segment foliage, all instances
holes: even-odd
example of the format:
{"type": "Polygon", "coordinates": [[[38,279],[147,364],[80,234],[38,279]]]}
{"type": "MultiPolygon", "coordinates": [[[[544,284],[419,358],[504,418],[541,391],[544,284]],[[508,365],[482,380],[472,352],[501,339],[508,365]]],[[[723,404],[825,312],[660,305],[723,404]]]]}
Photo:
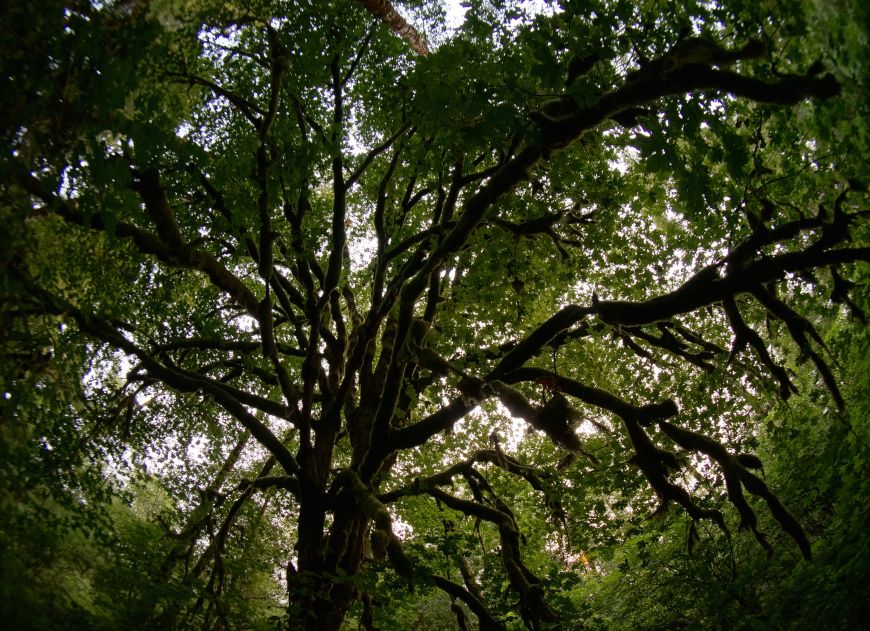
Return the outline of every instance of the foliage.
{"type": "Polygon", "coordinates": [[[458,25],[450,26],[442,3],[174,0],[17,3],[2,16],[0,115],[0,334],[2,390],[0,425],[0,610],[14,628],[393,628],[450,629],[850,628],[866,620],[870,563],[868,465],[868,182],[867,9],[859,2],[467,2],[458,25]]]}

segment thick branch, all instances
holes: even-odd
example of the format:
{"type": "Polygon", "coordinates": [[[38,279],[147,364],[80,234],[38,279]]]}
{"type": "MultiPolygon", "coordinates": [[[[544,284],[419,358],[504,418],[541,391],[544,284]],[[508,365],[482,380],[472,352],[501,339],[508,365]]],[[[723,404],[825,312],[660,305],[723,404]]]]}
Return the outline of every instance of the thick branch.
{"type": "MultiPolygon", "coordinates": [[[[592,309],[575,306],[570,306],[562,309],[539,326],[504,356],[497,366],[487,376],[487,380],[498,379],[520,367],[539,352],[541,348],[589,314],[592,309]]],[[[431,436],[447,429],[474,408],[475,404],[463,397],[453,401],[445,407],[413,425],[393,432],[390,437],[390,446],[394,449],[408,448],[424,443],[431,436]]]]}
{"type": "Polygon", "coordinates": [[[719,277],[715,266],[704,268],[673,292],[641,302],[617,301],[596,301],[593,306],[598,316],[608,324],[635,326],[668,320],[673,316],[693,311],[704,306],[713,304],[736,294],[749,292],[759,285],[779,280],[788,272],[796,272],[823,266],[861,260],[870,262],[870,247],[818,251],[814,249],[785,253],[759,259],[738,271],[729,272],[725,277],[719,277]]]}
{"type": "Polygon", "coordinates": [[[724,531],[725,527],[724,519],[720,511],[713,509],[703,509],[696,505],[688,491],[670,481],[668,477],[671,472],[680,469],[680,463],[672,452],[656,447],[639,423],[631,419],[624,419],[624,423],[635,454],[631,460],[642,472],[661,501],[659,511],[666,510],[669,501],[673,501],[682,506],[694,520],[709,519],[715,521],[724,531]]]}
{"type": "Polygon", "coordinates": [[[257,317],[259,310],[259,302],[254,294],[241,280],[220,264],[218,260],[209,253],[188,245],[180,249],[171,247],[156,235],[126,222],[107,222],[105,216],[100,212],[95,212],[87,217],[78,209],[75,200],[67,201],[54,194],[20,164],[8,160],[3,162],[15,182],[25,190],[39,199],[52,211],[70,223],[105,231],[110,224],[116,236],[130,239],[134,242],[141,253],[154,255],[163,262],[171,266],[198,270],[206,274],[213,284],[239,303],[252,317],[257,317]]]}
{"type": "Polygon", "coordinates": [[[806,559],[811,559],[811,548],[803,530],[795,519],[783,506],[762,480],[747,470],[747,466],[760,467],[760,462],[756,457],[743,454],[733,455],[728,452],[725,447],[716,441],[699,433],[676,426],[666,421],[660,421],[659,426],[664,433],[682,448],[703,453],[718,463],[724,474],[729,498],[736,507],[741,516],[741,526],[752,530],[758,540],[766,549],[770,549],[763,534],[758,531],[755,513],[744,498],[740,486],[741,482],[752,493],[766,500],[773,516],[798,545],[806,559]]]}
{"type": "Polygon", "coordinates": [[[592,309],[572,305],[562,309],[540,325],[504,356],[497,366],[486,376],[487,380],[499,379],[508,373],[520,367],[527,361],[538,354],[540,350],[557,336],[592,313],[592,309]]]}
{"type": "Polygon", "coordinates": [[[463,587],[444,578],[433,574],[432,579],[435,585],[441,589],[453,598],[458,598],[467,604],[469,608],[478,618],[481,631],[502,631],[506,628],[493,617],[482,602],[463,587]]]}
{"type": "Polygon", "coordinates": [[[731,296],[723,301],[723,306],[730,325],[735,335],[730,356],[735,357],[747,343],[753,348],[760,359],[778,381],[780,388],[780,395],[783,400],[787,400],[796,389],[784,368],[776,363],[772,358],[764,342],[758,333],[746,324],[735,301],[731,296]]]}
{"type": "Polygon", "coordinates": [[[412,571],[412,564],[404,552],[400,541],[392,529],[392,518],[384,505],[372,491],[360,478],[357,474],[349,470],[345,470],[335,477],[333,484],[334,488],[346,490],[360,507],[366,516],[374,522],[376,530],[380,531],[388,537],[387,546],[387,551],[390,561],[398,573],[406,577],[410,578],[412,571]]]}
{"type": "MultiPolygon", "coordinates": [[[[732,72],[699,65],[687,65],[666,73],[640,77],[627,83],[621,88],[603,97],[594,105],[561,119],[550,122],[542,129],[539,140],[529,145],[501,167],[477,193],[469,198],[453,229],[447,234],[419,271],[403,290],[404,300],[410,303],[423,292],[431,272],[443,264],[447,257],[462,247],[495,201],[511,190],[522,180],[527,178],[529,169],[551,151],[563,148],[609,118],[630,108],[648,104],[665,96],[700,90],[718,90],[759,101],[786,104],[794,103],[811,96],[826,98],[836,95],[840,85],[831,77],[793,77],[771,84],[759,80],[745,77],[732,72]]],[[[647,315],[643,320],[624,324],[641,324],[662,319],[659,315],[650,320],[647,315]]],[[[701,305],[695,305],[678,312],[689,311],[701,305]]]]}
{"type": "Polygon", "coordinates": [[[465,398],[461,397],[452,401],[448,405],[411,426],[392,432],[390,439],[390,447],[398,450],[410,448],[424,443],[432,436],[451,427],[457,421],[473,410],[476,404],[467,402],[465,398]]]}
{"type": "Polygon", "coordinates": [[[425,56],[429,54],[429,49],[424,37],[399,14],[388,0],[358,0],[366,9],[370,13],[388,25],[391,30],[407,42],[417,54],[425,56]]]}
{"type": "Polygon", "coordinates": [[[155,169],[149,167],[138,174],[138,181],[134,181],[133,188],[139,192],[144,202],[146,211],[156,226],[159,238],[168,246],[174,250],[179,250],[184,246],[184,241],[164,189],[160,182],[159,172],[155,169]]]}
{"type": "Polygon", "coordinates": [[[556,375],[545,369],[534,367],[524,367],[516,370],[505,376],[504,381],[511,383],[523,381],[533,381],[542,377],[554,380],[559,391],[579,399],[585,403],[610,411],[623,419],[631,419],[647,426],[658,419],[674,417],[679,412],[676,404],[671,400],[665,400],[659,403],[636,406],[606,391],[590,386],[569,378],[556,375]]]}
{"type": "Polygon", "coordinates": [[[176,78],[181,81],[185,81],[192,85],[200,85],[208,88],[219,96],[226,98],[228,102],[236,107],[242,114],[256,129],[260,128],[262,122],[260,117],[265,113],[257,107],[257,106],[231,90],[198,76],[176,73],[170,73],[169,76],[176,78]]]}

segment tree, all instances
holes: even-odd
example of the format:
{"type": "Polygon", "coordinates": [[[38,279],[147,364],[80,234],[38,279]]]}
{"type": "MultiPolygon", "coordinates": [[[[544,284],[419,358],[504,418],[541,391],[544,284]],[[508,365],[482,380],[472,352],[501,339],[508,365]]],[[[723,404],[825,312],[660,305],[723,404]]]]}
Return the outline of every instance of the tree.
{"type": "Polygon", "coordinates": [[[813,540],[760,472],[755,423],[798,392],[821,396],[825,413],[847,424],[846,403],[824,336],[864,318],[856,283],[870,259],[866,215],[867,77],[857,3],[836,12],[806,3],[637,3],[617,1],[547,3],[540,11],[516,2],[469,2],[461,28],[446,30],[441,3],[407,2],[408,19],[387,2],[205,2],[21,3],[4,14],[3,199],[4,504],[15,517],[4,536],[18,541],[32,524],[57,532],[89,526],[100,545],[100,563],[66,591],[90,624],[117,625],[122,614],[153,626],[337,628],[351,618],[367,629],[413,624],[408,603],[424,603],[463,628],[568,627],[580,605],[571,597],[590,549],[612,543],[653,515],[687,516],[689,544],[740,524],[769,552],[795,549],[810,559],[813,540]],[[86,604],[74,591],[102,595],[86,604]]]}

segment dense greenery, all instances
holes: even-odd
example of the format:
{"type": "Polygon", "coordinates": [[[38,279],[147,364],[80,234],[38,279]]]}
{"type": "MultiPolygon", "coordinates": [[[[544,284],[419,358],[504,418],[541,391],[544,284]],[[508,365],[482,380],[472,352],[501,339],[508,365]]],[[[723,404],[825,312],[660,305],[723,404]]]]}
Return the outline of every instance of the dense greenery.
{"type": "Polygon", "coordinates": [[[455,25],[440,2],[224,0],[21,0],[3,9],[0,48],[0,358],[0,617],[7,628],[508,629],[857,628],[870,617],[870,357],[867,331],[870,225],[867,219],[870,141],[867,5],[861,1],[471,1],[455,25]]]}

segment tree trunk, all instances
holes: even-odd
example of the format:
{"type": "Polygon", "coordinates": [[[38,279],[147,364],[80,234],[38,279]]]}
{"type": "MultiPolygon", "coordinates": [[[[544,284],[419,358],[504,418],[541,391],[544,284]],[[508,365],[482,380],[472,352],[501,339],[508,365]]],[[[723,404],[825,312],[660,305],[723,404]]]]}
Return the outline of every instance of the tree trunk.
{"type": "Polygon", "coordinates": [[[359,506],[352,502],[340,502],[333,513],[333,521],[329,528],[325,528],[325,494],[312,493],[301,496],[299,523],[299,542],[297,546],[298,570],[292,567],[288,573],[289,629],[293,631],[317,631],[339,629],[348,611],[359,596],[357,586],[349,581],[336,581],[337,576],[353,576],[359,573],[363,564],[369,527],[369,521],[359,506]]]}
{"type": "MultiPolygon", "coordinates": [[[[330,570],[323,570],[319,572],[300,570],[288,579],[289,607],[289,621],[288,628],[292,631],[330,631],[339,629],[349,609],[358,597],[358,591],[352,582],[337,582],[330,570]]],[[[357,572],[348,572],[349,576],[357,572]]]]}

